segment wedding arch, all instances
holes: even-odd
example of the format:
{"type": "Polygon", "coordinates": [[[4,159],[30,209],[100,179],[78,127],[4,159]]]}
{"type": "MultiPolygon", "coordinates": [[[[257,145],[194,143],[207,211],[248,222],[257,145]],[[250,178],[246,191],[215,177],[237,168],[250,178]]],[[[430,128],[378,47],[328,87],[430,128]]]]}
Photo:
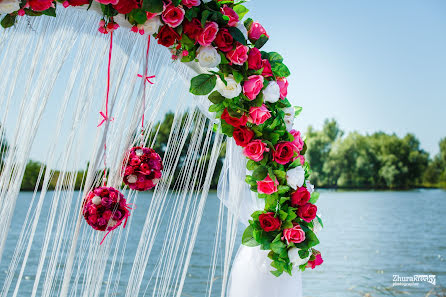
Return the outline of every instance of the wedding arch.
{"type": "Polygon", "coordinates": [[[241,0],[65,0],[0,0],[1,25],[0,44],[0,126],[3,130],[8,117],[15,120],[8,149],[0,152],[5,162],[0,171],[0,261],[7,264],[0,296],[181,296],[198,234],[211,181],[219,155],[224,148],[226,155],[218,184],[218,196],[221,202],[213,246],[207,247],[212,254],[205,296],[214,295],[217,261],[222,260],[221,281],[220,296],[281,296],[288,291],[299,297],[301,271],[322,264],[321,253],[314,248],[319,242],[316,233],[323,227],[315,204],[319,196],[309,181],[311,170],[305,158],[306,144],[300,132],[293,129],[293,121],[302,108],[292,106],[287,98],[289,70],[279,53],[260,51],[270,36],[261,24],[245,16],[248,11],[241,0]],[[44,117],[53,123],[46,129],[50,143],[38,178],[41,190],[36,189],[18,227],[12,221],[26,165],[38,130],[44,117]],[[172,127],[161,158],[152,148],[161,127],[155,124],[169,101],[174,110],[172,127]],[[135,212],[146,218],[139,230],[136,252],[128,254],[129,227],[134,223],[135,212]],[[81,192],[74,191],[77,171],[85,155],[89,155],[81,192]],[[5,245],[11,228],[21,228],[11,255],[5,256],[5,245]],[[148,209],[138,209],[138,192],[154,188],[148,209]],[[234,260],[239,222],[245,225],[241,245],[234,260]],[[24,285],[26,271],[34,271],[32,286],[24,285]],[[57,168],[55,191],[48,193],[48,188],[57,168]],[[124,279],[121,274],[124,265],[130,265],[130,275],[124,279]],[[38,259],[30,259],[30,251],[38,251],[38,259]],[[182,166],[178,176],[173,174],[180,161],[182,166]],[[162,224],[167,224],[167,233],[159,233],[162,224]],[[159,257],[153,257],[153,249],[160,249],[159,257]],[[121,282],[125,283],[125,292],[119,291],[121,282]],[[44,222],[44,230],[39,230],[39,223],[44,222]]]}

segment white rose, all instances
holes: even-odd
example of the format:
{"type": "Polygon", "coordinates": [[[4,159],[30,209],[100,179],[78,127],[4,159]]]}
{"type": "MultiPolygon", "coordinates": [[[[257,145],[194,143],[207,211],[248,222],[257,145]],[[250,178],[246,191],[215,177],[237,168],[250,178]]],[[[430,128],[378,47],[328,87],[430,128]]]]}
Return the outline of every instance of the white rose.
{"type": "Polygon", "coordinates": [[[319,221],[317,217],[316,218],[312,220],[313,224],[313,232],[316,233],[320,232],[322,229],[323,228],[319,221]]]}
{"type": "Polygon", "coordinates": [[[147,20],[143,25],[138,25],[139,30],[140,29],[143,29],[145,34],[149,34],[150,35],[154,34],[158,32],[160,26],[162,25],[161,20],[159,16],[156,16],[152,18],[147,20]]]}
{"type": "Polygon", "coordinates": [[[246,39],[248,39],[248,33],[246,27],[245,27],[243,22],[242,21],[238,22],[238,23],[236,27],[237,28],[241,31],[245,38],[246,39]]]}
{"type": "Polygon", "coordinates": [[[127,182],[133,184],[134,182],[135,184],[137,180],[137,176],[135,175],[130,175],[128,176],[127,177],[127,182]]]}
{"type": "Polygon", "coordinates": [[[102,198],[98,196],[94,196],[92,199],[92,203],[96,205],[99,205],[100,204],[102,199],[100,199],[102,198]]]}
{"type": "Polygon", "coordinates": [[[9,14],[19,10],[20,8],[19,1],[15,0],[2,0],[4,1],[0,1],[0,14],[9,14]]]}
{"type": "Polygon", "coordinates": [[[264,101],[267,102],[274,103],[278,101],[280,96],[280,88],[276,81],[270,81],[268,85],[263,91],[264,101]]]}
{"type": "Polygon", "coordinates": [[[301,187],[303,184],[305,180],[305,170],[300,166],[298,166],[287,171],[286,176],[287,182],[289,186],[295,190],[299,187],[301,187]]]}
{"type": "Polygon", "coordinates": [[[208,68],[213,68],[219,65],[221,61],[221,56],[220,56],[215,48],[211,46],[207,46],[207,47],[200,46],[200,47],[197,52],[198,52],[197,58],[201,67],[208,68]]]}
{"type": "Polygon", "coordinates": [[[217,91],[224,97],[230,99],[237,97],[241,92],[242,90],[240,83],[237,83],[233,77],[233,75],[228,75],[225,79],[227,83],[226,86],[223,81],[219,78],[218,79],[216,87],[217,91]]]}
{"type": "Polygon", "coordinates": [[[288,256],[291,263],[293,263],[293,267],[297,267],[297,268],[301,265],[307,263],[311,255],[311,253],[309,253],[308,257],[304,258],[306,259],[301,259],[298,252],[299,252],[300,249],[293,247],[288,252],[288,256]]]}
{"type": "Polygon", "coordinates": [[[311,184],[309,180],[307,180],[306,183],[305,181],[307,190],[311,195],[314,191],[314,185],[311,184]]]}
{"type": "Polygon", "coordinates": [[[285,112],[284,121],[285,121],[287,130],[289,131],[293,129],[294,120],[295,116],[295,110],[293,106],[285,108],[282,110],[285,112]]]}

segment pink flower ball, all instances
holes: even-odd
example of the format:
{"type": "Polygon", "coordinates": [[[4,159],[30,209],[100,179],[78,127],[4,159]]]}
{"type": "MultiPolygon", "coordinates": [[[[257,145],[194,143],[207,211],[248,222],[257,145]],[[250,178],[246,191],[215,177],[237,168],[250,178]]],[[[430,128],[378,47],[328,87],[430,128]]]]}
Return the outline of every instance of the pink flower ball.
{"type": "Polygon", "coordinates": [[[162,176],[161,171],[163,168],[161,157],[151,148],[139,147],[132,147],[126,154],[122,170],[123,182],[133,190],[144,191],[148,190],[156,186],[162,176]]]}
{"type": "Polygon", "coordinates": [[[110,231],[116,229],[125,220],[130,216],[129,208],[128,208],[126,200],[123,195],[116,189],[112,187],[98,187],[89,192],[84,199],[83,204],[83,215],[86,221],[93,229],[101,231],[110,231]],[[119,219],[117,216],[119,213],[119,219]]]}

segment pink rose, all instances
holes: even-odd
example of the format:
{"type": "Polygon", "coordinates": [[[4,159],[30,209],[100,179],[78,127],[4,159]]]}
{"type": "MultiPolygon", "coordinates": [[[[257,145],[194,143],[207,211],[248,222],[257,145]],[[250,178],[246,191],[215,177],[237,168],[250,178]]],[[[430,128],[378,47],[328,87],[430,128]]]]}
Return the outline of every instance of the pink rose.
{"type": "Polygon", "coordinates": [[[182,22],[184,18],[185,13],[184,9],[180,6],[176,7],[173,5],[168,5],[165,9],[162,14],[162,20],[168,25],[173,28],[179,26],[182,22]]]}
{"type": "Polygon", "coordinates": [[[305,239],[305,233],[302,229],[299,224],[297,224],[292,227],[294,228],[289,228],[284,230],[282,240],[285,239],[289,245],[290,242],[291,243],[299,243],[304,241],[305,239]]]}
{"type": "Polygon", "coordinates": [[[317,210],[317,206],[313,204],[309,203],[307,203],[304,205],[299,207],[297,213],[300,218],[307,222],[311,222],[316,216],[317,210]]]}
{"type": "Polygon", "coordinates": [[[199,35],[197,40],[200,45],[205,46],[209,46],[215,39],[217,35],[218,31],[218,24],[214,22],[207,22],[205,26],[200,35],[199,35]]]}
{"type": "Polygon", "coordinates": [[[262,61],[262,65],[263,69],[262,74],[264,77],[269,77],[273,76],[270,61],[266,59],[263,59],[262,61]]]}
{"type": "Polygon", "coordinates": [[[320,253],[319,253],[315,255],[315,259],[311,261],[308,261],[307,265],[306,266],[306,267],[314,269],[317,266],[321,265],[323,262],[323,260],[320,253]]]}
{"type": "Polygon", "coordinates": [[[257,189],[259,193],[267,194],[269,195],[275,192],[277,192],[277,187],[279,183],[278,184],[277,178],[274,182],[267,174],[267,176],[265,179],[261,181],[257,181],[257,189]]]}
{"type": "Polygon", "coordinates": [[[202,0],[181,0],[182,4],[189,8],[196,6],[199,6],[201,1],[202,0]]]}
{"type": "Polygon", "coordinates": [[[226,55],[232,64],[238,65],[242,65],[247,61],[248,57],[248,52],[249,48],[237,42],[236,48],[230,51],[226,54],[226,55]]]}
{"type": "Polygon", "coordinates": [[[258,162],[262,160],[263,158],[263,153],[269,151],[269,149],[266,144],[261,141],[262,140],[257,139],[250,142],[243,150],[244,155],[250,159],[255,161],[258,162]]]}
{"type": "Polygon", "coordinates": [[[253,107],[255,106],[250,107],[249,116],[248,121],[257,125],[263,124],[267,119],[271,118],[271,114],[265,104],[261,104],[263,105],[260,107],[253,107]]]}
{"type": "Polygon", "coordinates": [[[292,134],[294,138],[294,140],[292,142],[296,149],[296,151],[300,152],[303,148],[304,144],[303,140],[302,140],[300,131],[297,131],[293,129],[293,130],[290,131],[290,134],[292,134]]]}
{"type": "Polygon", "coordinates": [[[253,22],[248,32],[248,36],[250,40],[254,40],[254,41],[258,40],[261,36],[261,35],[265,35],[268,37],[269,37],[266,31],[261,24],[257,22],[253,22]]]}
{"type": "Polygon", "coordinates": [[[261,54],[259,50],[260,49],[255,48],[251,48],[248,55],[248,69],[254,70],[258,70],[262,68],[263,67],[262,64],[261,54]]]}
{"type": "Polygon", "coordinates": [[[259,75],[253,75],[248,77],[248,80],[244,82],[243,87],[243,93],[247,96],[249,100],[254,100],[263,88],[263,83],[264,79],[263,76],[259,75]]]}
{"type": "Polygon", "coordinates": [[[239,17],[237,13],[231,8],[226,5],[225,5],[221,8],[221,12],[226,16],[229,17],[228,26],[233,27],[237,26],[238,20],[239,22],[239,17]]]}
{"type": "Polygon", "coordinates": [[[286,78],[284,77],[278,77],[276,82],[279,86],[280,90],[280,98],[282,99],[286,98],[287,94],[288,82],[286,78]]]}

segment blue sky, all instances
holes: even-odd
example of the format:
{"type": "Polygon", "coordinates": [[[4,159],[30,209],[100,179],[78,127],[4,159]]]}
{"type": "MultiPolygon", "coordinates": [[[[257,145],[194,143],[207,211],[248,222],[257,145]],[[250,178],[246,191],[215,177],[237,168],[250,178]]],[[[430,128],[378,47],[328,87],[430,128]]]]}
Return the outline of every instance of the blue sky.
{"type": "Polygon", "coordinates": [[[395,132],[401,136],[409,132],[413,133],[420,139],[422,148],[431,153],[438,153],[438,142],[446,133],[446,1],[379,0],[367,1],[349,0],[331,1],[253,0],[245,5],[250,9],[249,16],[263,24],[270,36],[265,50],[281,52],[291,71],[289,97],[294,104],[305,108],[297,121],[298,128],[305,129],[310,124],[320,129],[325,118],[335,118],[344,130],[371,133],[376,131],[395,132]]]}

